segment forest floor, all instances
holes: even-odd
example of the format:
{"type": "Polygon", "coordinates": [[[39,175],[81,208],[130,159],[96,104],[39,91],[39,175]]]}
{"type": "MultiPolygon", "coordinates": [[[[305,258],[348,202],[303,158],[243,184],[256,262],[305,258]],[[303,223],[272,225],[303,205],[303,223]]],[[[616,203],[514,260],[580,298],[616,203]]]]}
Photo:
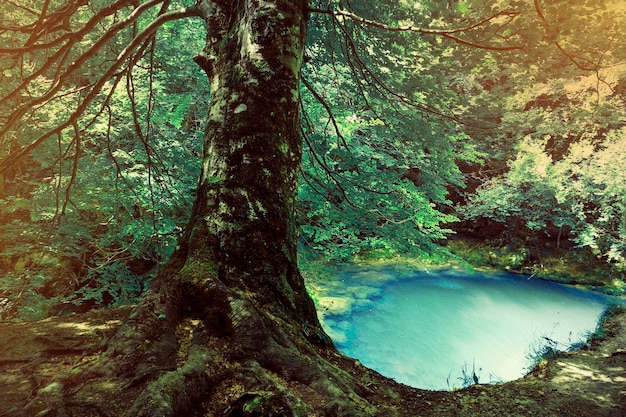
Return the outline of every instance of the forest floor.
{"type": "MultiPolygon", "coordinates": [[[[606,338],[593,342],[582,350],[566,353],[543,362],[532,373],[517,381],[496,385],[475,385],[468,388],[451,392],[424,391],[404,386],[386,378],[374,376],[377,391],[393,392],[384,408],[397,410],[399,416],[626,416],[626,314],[621,313],[606,321],[606,338]]],[[[23,323],[0,323],[0,417],[19,416],[26,404],[35,401],[46,393],[60,390],[58,381],[97,360],[106,345],[106,341],[129,313],[130,307],[95,310],[87,313],[23,323]]],[[[81,417],[96,416],[121,416],[132,401],[133,390],[124,390],[124,394],[115,394],[125,381],[93,380],[78,388],[65,403],[66,415],[81,417]],[[102,397],[102,392],[110,392],[111,396],[102,397]]],[[[347,364],[348,359],[337,359],[347,364]]]]}
{"type": "MultiPolygon", "coordinates": [[[[381,410],[371,416],[434,417],[545,416],[626,416],[626,313],[622,312],[604,322],[604,338],[594,338],[580,350],[562,353],[539,363],[534,371],[519,380],[495,385],[480,384],[450,392],[421,390],[400,384],[360,365],[357,361],[332,352],[327,357],[366,384],[371,393],[370,403],[381,410]]],[[[37,321],[0,323],[0,417],[49,416],[82,417],[122,416],[133,402],[139,388],[120,378],[110,378],[94,375],[76,385],[77,377],[101,358],[109,339],[131,311],[131,307],[94,310],[85,313],[51,318],[37,321]],[[58,412],[53,409],[57,400],[63,400],[58,412]],[[73,381],[72,387],[63,387],[63,381],[73,381]],[[27,403],[30,411],[24,412],[27,403]]],[[[541,271],[555,280],[580,283],[590,287],[621,290],[612,284],[615,280],[609,275],[598,273],[588,259],[566,259],[561,252],[557,256],[543,257],[541,268],[532,267],[531,273],[541,271]]],[[[517,260],[508,252],[498,253],[496,249],[479,248],[484,254],[481,259],[472,259],[475,264],[498,269],[519,270],[527,266],[517,263],[513,269],[505,263],[517,260]]],[[[205,416],[224,415],[223,404],[238,398],[235,387],[224,387],[206,406],[205,416]]],[[[308,398],[307,404],[318,404],[321,409],[327,399],[300,386],[283,381],[289,391],[308,398]]],[[[454,249],[467,254],[467,247],[476,246],[460,242],[454,249]]],[[[231,372],[238,372],[234,365],[231,372]]]]}

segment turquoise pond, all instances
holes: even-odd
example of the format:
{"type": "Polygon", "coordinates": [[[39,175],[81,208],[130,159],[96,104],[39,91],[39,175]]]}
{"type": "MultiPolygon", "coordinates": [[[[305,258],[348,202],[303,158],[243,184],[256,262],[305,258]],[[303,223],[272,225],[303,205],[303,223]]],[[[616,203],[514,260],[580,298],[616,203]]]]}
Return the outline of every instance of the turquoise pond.
{"type": "Polygon", "coordinates": [[[527,373],[532,363],[532,357],[546,345],[566,351],[571,345],[585,340],[587,335],[596,329],[599,317],[612,298],[597,293],[524,276],[502,273],[469,273],[464,270],[450,270],[396,274],[392,268],[374,270],[351,267],[337,272],[337,283],[325,289],[320,308],[323,325],[340,351],[384,375],[411,386],[435,390],[446,390],[461,387],[475,376],[480,383],[494,383],[517,379],[527,373]]]}

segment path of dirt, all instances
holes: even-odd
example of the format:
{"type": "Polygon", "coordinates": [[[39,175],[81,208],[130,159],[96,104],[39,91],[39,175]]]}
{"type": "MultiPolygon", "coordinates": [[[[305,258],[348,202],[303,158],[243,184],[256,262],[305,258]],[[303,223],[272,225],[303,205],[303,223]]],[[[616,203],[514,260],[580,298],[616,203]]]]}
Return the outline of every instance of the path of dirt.
{"type": "MultiPolygon", "coordinates": [[[[97,359],[102,352],[107,340],[122,321],[130,312],[130,308],[97,310],[83,314],[64,317],[54,317],[39,321],[16,323],[0,323],[0,417],[5,417],[22,415],[22,411],[26,405],[34,400],[41,388],[46,387],[51,391],[59,388],[53,382],[88,363],[97,359]]],[[[95,403],[86,408],[98,407],[95,403]]]]}
{"type": "MultiPolygon", "coordinates": [[[[406,416],[463,416],[626,416],[626,314],[619,314],[606,323],[608,337],[580,351],[568,353],[542,364],[531,374],[520,380],[499,385],[480,385],[449,393],[428,393],[389,382],[389,388],[399,393],[399,414],[406,416]]],[[[98,358],[108,338],[130,310],[125,308],[94,311],[84,314],[26,323],[0,323],[0,417],[20,416],[26,404],[36,402],[36,395],[60,389],[53,382],[98,358]]],[[[89,391],[75,397],[83,399],[73,405],[71,416],[120,416],[125,399],[120,397],[102,404],[102,399],[89,399],[89,391]]],[[[46,412],[41,408],[35,408],[39,412],[46,412]]],[[[111,385],[119,386],[118,381],[111,385]]]]}

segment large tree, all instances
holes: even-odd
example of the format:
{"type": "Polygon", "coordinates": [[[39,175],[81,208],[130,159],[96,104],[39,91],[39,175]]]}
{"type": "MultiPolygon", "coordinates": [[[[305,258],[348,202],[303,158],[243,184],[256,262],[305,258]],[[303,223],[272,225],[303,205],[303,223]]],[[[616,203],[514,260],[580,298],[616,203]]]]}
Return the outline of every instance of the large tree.
{"type": "Polygon", "coordinates": [[[299,81],[310,13],[326,15],[353,46],[350,35],[356,28],[346,22],[379,29],[437,35],[465,45],[508,49],[497,40],[490,46],[498,29],[486,30],[497,17],[496,26],[512,19],[515,13],[497,13],[451,29],[421,29],[413,23],[399,26],[358,16],[331,3],[327,8],[311,8],[308,0],[236,1],[201,0],[190,6],[175,9],[170,0],[124,0],[95,2],[40,0],[26,7],[10,1],[2,2],[3,67],[7,83],[3,88],[2,105],[12,110],[3,113],[0,134],[8,156],[0,162],[0,173],[11,175],[16,162],[50,138],[68,147],[62,157],[73,161],[66,193],[71,191],[87,123],[80,118],[90,109],[97,117],[109,104],[112,90],[153,47],[155,31],[168,21],[191,17],[204,20],[207,43],[194,60],[205,71],[212,88],[204,139],[201,171],[189,224],[169,262],[162,268],[139,303],[109,342],[105,354],[96,364],[39,391],[25,411],[25,415],[67,415],[72,413],[72,398],[80,395],[80,386],[127,416],[213,415],[219,412],[228,415],[390,415],[396,412],[378,404],[401,403],[399,395],[376,388],[380,376],[339,355],[321,327],[297,266],[295,206],[301,154],[299,81]],[[41,122],[42,108],[58,103],[72,110],[41,122]],[[134,399],[130,404],[114,403],[115,395],[134,399]],[[465,31],[474,34],[463,39],[465,31]]]}

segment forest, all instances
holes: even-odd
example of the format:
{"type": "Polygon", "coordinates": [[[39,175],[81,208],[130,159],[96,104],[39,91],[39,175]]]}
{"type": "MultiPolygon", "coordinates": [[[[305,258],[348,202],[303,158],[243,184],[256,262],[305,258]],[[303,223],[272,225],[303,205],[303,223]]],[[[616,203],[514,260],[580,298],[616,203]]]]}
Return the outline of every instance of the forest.
{"type": "Polygon", "coordinates": [[[0,322],[20,323],[103,310],[124,311],[127,316],[102,346],[98,360],[65,378],[58,393],[40,385],[31,397],[57,406],[57,414],[30,401],[22,415],[211,415],[218,408],[227,416],[278,415],[393,415],[431,415],[399,411],[416,393],[369,392],[374,376],[339,357],[318,321],[309,283],[322,285],[331,266],[357,262],[404,261],[512,271],[619,295],[626,293],[626,10],[620,0],[375,1],[363,0],[195,0],[1,0],[0,13],[0,322]],[[75,387],[104,376],[130,382],[111,385],[130,402],[115,411],[77,411],[75,387]],[[315,395],[294,389],[294,383],[315,386],[315,395]],[[342,375],[334,386],[327,375],[342,375]],[[318,411],[316,400],[329,404],[318,411]]]}

